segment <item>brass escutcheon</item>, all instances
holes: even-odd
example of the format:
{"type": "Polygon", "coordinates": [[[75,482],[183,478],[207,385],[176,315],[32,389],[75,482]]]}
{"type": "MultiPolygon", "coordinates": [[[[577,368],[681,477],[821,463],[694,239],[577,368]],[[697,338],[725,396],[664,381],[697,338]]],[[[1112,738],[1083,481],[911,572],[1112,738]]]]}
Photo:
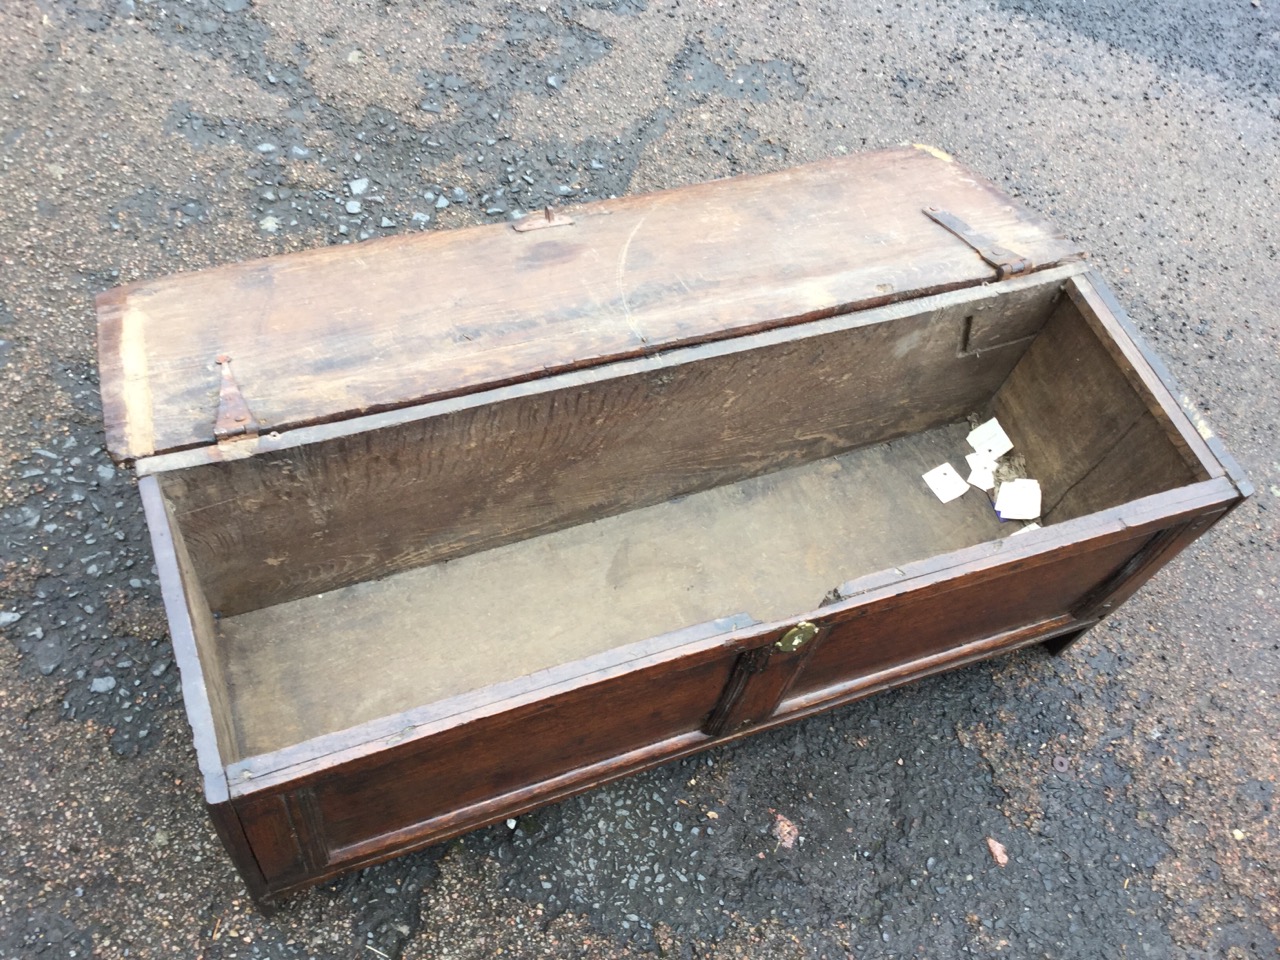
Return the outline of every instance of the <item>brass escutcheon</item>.
{"type": "Polygon", "coordinates": [[[818,628],[813,622],[803,621],[790,628],[774,645],[778,650],[788,653],[796,651],[803,645],[814,638],[818,632],[818,628]]]}

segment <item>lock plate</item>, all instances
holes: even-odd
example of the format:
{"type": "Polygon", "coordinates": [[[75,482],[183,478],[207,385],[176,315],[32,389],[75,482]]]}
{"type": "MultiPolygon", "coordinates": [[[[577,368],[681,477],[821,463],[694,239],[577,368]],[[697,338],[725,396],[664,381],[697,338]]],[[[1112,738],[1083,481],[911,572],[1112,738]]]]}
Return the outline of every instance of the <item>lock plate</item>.
{"type": "Polygon", "coordinates": [[[774,644],[775,648],[784,653],[789,653],[797,650],[816,636],[818,632],[818,627],[810,621],[802,621],[791,628],[774,644]]]}

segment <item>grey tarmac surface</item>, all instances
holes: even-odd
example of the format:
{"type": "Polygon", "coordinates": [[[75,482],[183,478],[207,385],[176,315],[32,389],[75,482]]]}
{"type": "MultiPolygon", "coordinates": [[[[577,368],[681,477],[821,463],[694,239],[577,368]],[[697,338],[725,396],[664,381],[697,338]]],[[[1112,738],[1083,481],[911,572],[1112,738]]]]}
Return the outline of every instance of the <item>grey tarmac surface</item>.
{"type": "Polygon", "coordinates": [[[1280,5],[1274,0],[1137,4],[1024,0],[862,4],[569,0],[545,4],[282,0],[39,0],[0,4],[0,672],[0,957],[716,957],[1275,957],[1280,946],[1280,824],[1276,819],[1280,362],[1280,5]],[[105,457],[96,392],[93,294],[116,283],[295,249],[503,219],[518,211],[756,171],[903,142],[934,143],[1001,183],[1083,240],[1139,326],[1256,482],[1258,494],[1062,660],[1034,651],[970,668],[630,780],[296,896],[272,920],[256,915],[206,821],[134,483],[105,457]],[[773,836],[780,815],[800,831],[791,850],[773,836]],[[988,836],[1008,848],[1008,866],[993,862],[988,836]]]}

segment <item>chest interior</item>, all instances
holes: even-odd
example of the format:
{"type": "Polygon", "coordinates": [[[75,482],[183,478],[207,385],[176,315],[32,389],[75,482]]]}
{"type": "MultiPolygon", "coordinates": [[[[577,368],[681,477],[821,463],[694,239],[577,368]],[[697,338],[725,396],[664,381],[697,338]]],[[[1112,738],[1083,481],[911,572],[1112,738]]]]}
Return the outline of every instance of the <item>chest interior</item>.
{"type": "Polygon", "coordinates": [[[211,463],[169,458],[156,473],[180,561],[222,754],[229,762],[736,613],[767,622],[817,609],[832,589],[857,577],[1010,535],[1023,524],[999,521],[987,494],[975,488],[945,505],[924,485],[921,474],[947,461],[965,476],[966,437],[974,417],[998,417],[1043,493],[1042,525],[1052,525],[1205,478],[1205,474],[1104,328],[1071,292],[1075,266],[995,284],[558,376],[404,410],[260,438],[254,456],[211,463]]]}

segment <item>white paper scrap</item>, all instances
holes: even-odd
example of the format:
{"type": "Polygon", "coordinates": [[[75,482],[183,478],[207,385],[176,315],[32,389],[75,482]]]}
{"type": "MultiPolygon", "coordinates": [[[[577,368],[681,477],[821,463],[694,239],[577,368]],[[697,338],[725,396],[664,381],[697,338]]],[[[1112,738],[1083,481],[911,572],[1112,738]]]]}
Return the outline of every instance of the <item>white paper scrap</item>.
{"type": "Polygon", "coordinates": [[[990,456],[984,451],[979,451],[972,453],[966,454],[965,458],[971,470],[978,470],[985,469],[994,471],[997,465],[997,458],[990,456]]]}
{"type": "Polygon", "coordinates": [[[963,495],[968,490],[969,485],[949,463],[944,463],[921,476],[942,503],[947,503],[963,495]]]}
{"type": "Polygon", "coordinates": [[[966,438],[975,451],[986,454],[993,459],[1001,456],[1013,449],[1013,444],[995,417],[973,429],[966,438]]]}
{"type": "Polygon", "coordinates": [[[968,479],[968,483],[977,488],[986,491],[990,491],[994,489],[996,483],[992,466],[988,464],[972,468],[968,479]]]}
{"type": "Polygon", "coordinates": [[[1041,529],[1041,525],[1036,522],[1029,522],[1021,528],[1011,533],[1010,536],[1016,535],[1035,530],[1041,529]]]}
{"type": "Polygon", "coordinates": [[[1041,508],[1041,489],[1038,481],[1030,479],[1015,479],[1001,484],[998,489],[994,508],[1002,520],[1018,519],[1025,520],[1034,520],[1040,516],[1041,508]]]}

